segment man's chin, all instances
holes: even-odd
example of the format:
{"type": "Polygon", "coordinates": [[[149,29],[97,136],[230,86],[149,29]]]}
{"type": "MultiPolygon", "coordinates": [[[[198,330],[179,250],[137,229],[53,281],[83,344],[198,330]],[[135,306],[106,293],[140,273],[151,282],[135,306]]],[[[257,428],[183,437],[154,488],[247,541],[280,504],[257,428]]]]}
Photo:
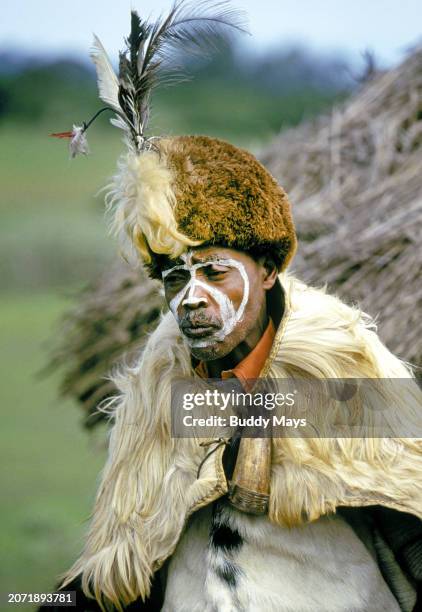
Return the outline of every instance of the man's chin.
{"type": "Polygon", "coordinates": [[[213,341],[209,344],[205,346],[195,345],[197,343],[190,343],[190,351],[192,356],[197,359],[201,361],[211,361],[225,357],[229,353],[231,349],[229,345],[224,342],[213,341]]]}

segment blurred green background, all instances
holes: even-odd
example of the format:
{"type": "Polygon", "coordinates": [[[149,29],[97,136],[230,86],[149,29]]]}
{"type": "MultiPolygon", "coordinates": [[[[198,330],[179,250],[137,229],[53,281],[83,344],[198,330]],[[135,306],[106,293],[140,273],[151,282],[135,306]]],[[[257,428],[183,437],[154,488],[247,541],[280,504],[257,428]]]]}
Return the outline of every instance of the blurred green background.
{"type": "MultiPolygon", "coordinates": [[[[94,497],[98,475],[105,458],[105,431],[89,434],[81,428],[78,406],[57,397],[58,374],[43,378],[39,373],[48,361],[48,348],[60,334],[60,317],[83,286],[101,272],[116,255],[116,244],[107,236],[102,197],[98,192],[112,173],[122,145],[120,131],[110,126],[104,114],[87,132],[92,154],[69,161],[66,142],[48,137],[49,132],[65,131],[87,119],[99,108],[93,71],[87,64],[67,58],[52,59],[17,57],[0,52],[0,156],[1,188],[0,285],[2,425],[1,430],[2,497],[1,508],[1,592],[51,591],[59,573],[65,570],[77,556],[94,497]]],[[[333,57],[319,57],[299,47],[284,49],[260,56],[242,53],[229,46],[211,62],[191,64],[188,68],[194,80],[160,92],[155,100],[151,132],[157,134],[204,133],[225,138],[256,151],[281,130],[316,115],[350,93],[355,84],[346,65],[333,57]]]]}

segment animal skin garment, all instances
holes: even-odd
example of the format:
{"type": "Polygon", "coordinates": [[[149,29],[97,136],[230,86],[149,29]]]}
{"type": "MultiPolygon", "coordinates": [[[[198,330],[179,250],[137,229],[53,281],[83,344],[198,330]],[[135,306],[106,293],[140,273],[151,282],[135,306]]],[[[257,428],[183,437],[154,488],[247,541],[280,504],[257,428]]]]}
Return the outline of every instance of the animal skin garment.
{"type": "Polygon", "coordinates": [[[385,582],[373,558],[345,520],[337,515],[321,518],[302,527],[290,529],[271,524],[267,517],[253,517],[238,511],[221,500],[199,511],[192,517],[170,562],[163,612],[281,612],[401,612],[398,604],[385,582]]]}

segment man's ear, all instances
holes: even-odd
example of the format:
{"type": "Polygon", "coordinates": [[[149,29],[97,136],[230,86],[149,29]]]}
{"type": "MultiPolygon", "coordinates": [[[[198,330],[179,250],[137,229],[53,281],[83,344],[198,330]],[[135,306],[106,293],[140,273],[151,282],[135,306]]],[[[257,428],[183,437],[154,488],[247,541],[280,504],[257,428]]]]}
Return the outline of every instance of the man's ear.
{"type": "Polygon", "coordinates": [[[260,258],[260,262],[264,269],[265,273],[263,284],[264,289],[267,290],[271,289],[274,285],[276,281],[278,274],[278,270],[276,265],[274,261],[270,255],[265,255],[260,258]]]}

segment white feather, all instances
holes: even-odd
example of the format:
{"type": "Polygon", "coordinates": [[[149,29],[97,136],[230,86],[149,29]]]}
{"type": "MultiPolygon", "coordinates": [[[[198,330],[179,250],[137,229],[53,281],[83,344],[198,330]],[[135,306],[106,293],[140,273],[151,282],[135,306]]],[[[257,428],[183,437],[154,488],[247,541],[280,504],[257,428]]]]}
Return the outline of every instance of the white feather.
{"type": "Polygon", "coordinates": [[[90,153],[89,148],[86,136],[84,127],[80,126],[73,125],[72,135],[71,139],[69,143],[69,149],[71,158],[75,158],[78,154],[82,154],[86,155],[90,153]]]}
{"type": "Polygon", "coordinates": [[[101,42],[95,34],[91,54],[90,55],[95,65],[97,74],[97,83],[100,97],[103,102],[117,111],[121,112],[121,108],[118,100],[119,82],[106,52],[101,42]]]}

